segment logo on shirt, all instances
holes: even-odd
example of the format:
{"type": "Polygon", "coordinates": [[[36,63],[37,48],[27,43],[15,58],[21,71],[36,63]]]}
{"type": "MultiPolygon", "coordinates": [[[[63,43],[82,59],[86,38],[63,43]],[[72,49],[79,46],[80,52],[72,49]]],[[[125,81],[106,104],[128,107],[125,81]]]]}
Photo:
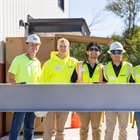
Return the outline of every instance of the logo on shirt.
{"type": "Polygon", "coordinates": [[[71,65],[69,65],[68,68],[73,68],[73,66],[71,65]]]}
{"type": "Polygon", "coordinates": [[[121,74],[120,76],[127,76],[125,74],[121,74]]]}

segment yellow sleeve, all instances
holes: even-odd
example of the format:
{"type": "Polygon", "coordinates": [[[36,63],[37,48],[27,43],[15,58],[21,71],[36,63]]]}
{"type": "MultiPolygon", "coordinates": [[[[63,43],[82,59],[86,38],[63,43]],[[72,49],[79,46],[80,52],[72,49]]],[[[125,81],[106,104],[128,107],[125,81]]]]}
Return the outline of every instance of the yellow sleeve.
{"type": "Polygon", "coordinates": [[[39,83],[48,83],[49,73],[49,67],[47,63],[46,62],[43,66],[40,76],[39,81],[39,83]]]}

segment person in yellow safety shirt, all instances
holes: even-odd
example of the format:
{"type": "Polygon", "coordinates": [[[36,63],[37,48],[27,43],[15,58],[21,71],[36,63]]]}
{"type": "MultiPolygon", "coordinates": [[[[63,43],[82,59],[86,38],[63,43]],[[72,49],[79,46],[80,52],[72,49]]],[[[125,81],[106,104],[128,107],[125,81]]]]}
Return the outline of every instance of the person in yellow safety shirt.
{"type": "MultiPolygon", "coordinates": [[[[117,42],[113,42],[110,46],[110,48],[108,51],[112,60],[112,61],[107,64],[103,67],[103,80],[104,82],[113,83],[128,83],[132,81],[132,64],[129,63],[125,61],[123,61],[123,53],[126,52],[123,47],[121,43],[116,41],[117,42]]],[[[106,112],[106,125],[105,136],[105,140],[113,140],[113,136],[116,123],[116,122],[118,118],[119,131],[119,135],[118,139],[121,140],[127,140],[127,128],[128,124],[129,112],[106,112]]]]}
{"type": "MultiPolygon", "coordinates": [[[[136,83],[140,83],[140,65],[139,65],[135,67],[134,66],[132,73],[132,77],[136,83]]],[[[140,112],[135,112],[134,115],[136,121],[137,129],[138,140],[140,140],[140,112]]]]}
{"type": "MultiPolygon", "coordinates": [[[[59,51],[55,51],[51,52],[51,57],[48,61],[47,60],[43,66],[42,71],[40,78],[40,83],[57,83],[55,84],[62,83],[71,83],[71,78],[76,67],[77,61],[78,60],[74,58],[69,56],[69,47],[70,45],[68,40],[64,38],[60,38],[57,42],[57,50],[59,51]]],[[[55,140],[64,140],[64,136],[63,131],[64,133],[64,127],[68,117],[69,112],[48,112],[46,116],[43,118],[44,130],[43,136],[43,140],[51,140],[53,135],[54,130],[54,124],[56,120],[55,131],[56,131],[55,140]]]]}
{"type": "MultiPolygon", "coordinates": [[[[86,60],[83,62],[79,62],[77,66],[78,83],[87,83],[102,82],[103,77],[102,76],[102,68],[103,66],[100,62],[99,64],[98,58],[100,54],[101,47],[100,46],[97,42],[90,42],[86,47],[86,52],[88,56],[87,60],[86,60]]],[[[87,140],[88,138],[89,125],[91,122],[92,134],[92,140],[101,140],[101,118],[102,112],[77,112],[78,117],[80,122],[80,140],[87,140]]],[[[73,78],[73,82],[75,81],[73,78]]]]}
{"type": "MultiPolygon", "coordinates": [[[[40,62],[36,57],[36,55],[40,47],[41,43],[40,39],[37,35],[33,34],[27,37],[26,44],[27,53],[16,56],[12,62],[8,71],[7,77],[7,81],[8,83],[17,82],[25,82],[28,84],[32,83],[36,83],[38,82],[41,71],[41,66],[40,62]]],[[[33,140],[34,138],[34,128],[35,116],[34,112],[14,112],[13,116],[10,130],[9,135],[9,140],[18,140],[18,138],[20,134],[20,130],[23,122],[24,122],[23,139],[26,140],[33,140]]],[[[26,104],[26,101],[25,102],[26,104]]]]}

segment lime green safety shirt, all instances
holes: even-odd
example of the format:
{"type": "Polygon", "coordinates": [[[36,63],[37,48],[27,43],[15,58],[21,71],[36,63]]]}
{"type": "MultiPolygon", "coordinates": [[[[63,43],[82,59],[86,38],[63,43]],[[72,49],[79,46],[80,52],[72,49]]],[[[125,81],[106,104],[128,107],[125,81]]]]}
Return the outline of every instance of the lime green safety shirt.
{"type": "Polygon", "coordinates": [[[132,64],[131,64],[127,62],[123,61],[122,63],[122,67],[121,68],[118,76],[116,76],[115,72],[112,65],[112,62],[110,62],[106,65],[103,67],[103,71],[104,77],[108,82],[109,83],[128,83],[132,72],[132,64]]]}
{"type": "Polygon", "coordinates": [[[77,60],[77,59],[70,57],[68,53],[67,54],[65,58],[64,59],[60,59],[58,56],[58,52],[57,51],[55,52],[51,52],[51,58],[47,61],[45,62],[43,66],[42,71],[40,78],[40,83],[70,83],[71,81],[71,77],[74,70],[76,66],[77,60]]]}
{"type": "Polygon", "coordinates": [[[41,68],[40,61],[38,59],[32,60],[25,56],[27,55],[23,54],[22,55],[16,56],[12,62],[12,64],[11,64],[9,69],[8,72],[12,73],[16,76],[15,77],[16,82],[20,82],[33,83],[37,83],[41,72],[41,68]]]}

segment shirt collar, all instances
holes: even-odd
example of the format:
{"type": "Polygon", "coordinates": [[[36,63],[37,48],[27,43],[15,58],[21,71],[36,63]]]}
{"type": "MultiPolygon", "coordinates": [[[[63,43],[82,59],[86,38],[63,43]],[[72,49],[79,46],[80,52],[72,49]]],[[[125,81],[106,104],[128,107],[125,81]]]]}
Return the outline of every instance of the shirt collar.
{"type": "MultiPolygon", "coordinates": [[[[88,60],[86,60],[85,59],[84,64],[90,64],[88,60]]],[[[99,61],[96,61],[95,64],[99,64],[99,61]]]]}
{"type": "MultiPolygon", "coordinates": [[[[121,67],[122,65],[122,61],[121,61],[119,66],[117,67],[121,67]]],[[[112,64],[114,68],[115,65],[116,68],[116,66],[113,62],[112,60],[112,64]]]]}

